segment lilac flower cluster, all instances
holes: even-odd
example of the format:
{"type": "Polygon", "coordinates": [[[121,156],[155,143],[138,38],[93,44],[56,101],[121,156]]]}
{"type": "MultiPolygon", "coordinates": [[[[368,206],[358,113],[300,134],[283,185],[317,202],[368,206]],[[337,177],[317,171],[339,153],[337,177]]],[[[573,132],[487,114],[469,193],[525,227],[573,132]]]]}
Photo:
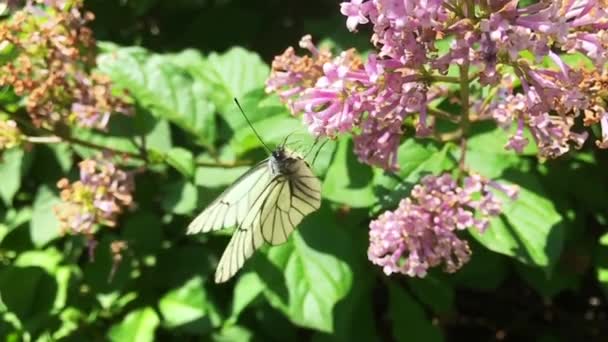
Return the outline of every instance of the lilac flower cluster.
{"type": "Polygon", "coordinates": [[[107,158],[100,158],[96,160],[88,159],[80,162],[80,180],[71,183],[65,178],[60,180],[57,185],[61,192],[62,203],[58,204],[54,209],[64,231],[79,234],[91,235],[96,224],[112,227],[116,225],[117,216],[122,212],[125,207],[129,207],[133,205],[132,193],[134,189],[134,183],[132,174],[119,169],[107,158]]]}
{"type": "Polygon", "coordinates": [[[0,41],[6,49],[13,48],[15,57],[0,65],[0,86],[10,87],[18,96],[22,96],[27,111],[35,125],[50,128],[59,122],[73,126],[101,129],[106,129],[111,113],[118,112],[128,114],[130,111],[123,98],[112,95],[110,79],[94,73],[96,41],[88,24],[94,18],[93,14],[82,10],[82,0],[46,0],[33,2],[29,1],[24,8],[16,12],[8,19],[0,22],[0,41]]]}
{"type": "Polygon", "coordinates": [[[403,199],[395,211],[387,211],[370,224],[370,245],[367,253],[370,261],[382,267],[385,274],[399,273],[424,278],[429,268],[444,264],[447,272],[455,272],[469,260],[470,254],[468,243],[458,237],[457,231],[469,228],[475,228],[482,232],[488,227],[490,218],[500,215],[502,203],[492,192],[501,191],[512,199],[516,198],[518,191],[515,187],[502,185],[475,175],[465,178],[461,187],[449,173],[438,176],[426,176],[413,189],[409,198],[403,199]]]}
{"type": "MultiPolygon", "coordinates": [[[[530,5],[522,5],[519,0],[472,0],[455,2],[439,0],[353,0],[341,4],[341,13],[347,17],[346,27],[353,32],[362,24],[371,24],[373,31],[371,41],[378,50],[363,61],[352,49],[333,56],[316,48],[308,36],[299,44],[311,53],[313,57],[297,57],[291,47],[276,59],[267,86],[268,91],[277,92],[295,114],[303,113],[304,120],[313,134],[333,137],[340,133],[351,133],[354,137],[356,153],[362,161],[389,170],[397,169],[396,152],[409,119],[413,119],[418,137],[433,133],[434,123],[439,117],[428,108],[438,82],[460,83],[461,87],[468,87],[474,81],[483,86],[498,87],[507,76],[515,75],[522,89],[518,94],[512,87],[507,94],[492,99],[487,111],[473,114],[479,119],[495,119],[505,130],[515,126],[513,135],[505,147],[520,153],[529,142],[523,135],[524,128],[530,130],[542,158],[554,158],[567,152],[572,144],[577,148],[587,139],[587,133],[572,131],[578,116],[589,108],[588,94],[580,89],[584,73],[567,65],[559,54],[581,53],[589,57],[597,68],[602,68],[608,59],[608,13],[604,0],[542,0],[530,5]],[[452,39],[448,51],[440,52],[437,46],[441,39],[452,39]],[[458,78],[445,76],[452,65],[459,66],[461,74],[458,78]],[[536,58],[525,59],[525,53],[532,53],[536,58]],[[546,58],[552,65],[541,64],[546,58]]],[[[462,115],[469,115],[468,99],[471,95],[467,90],[462,115]]]]}

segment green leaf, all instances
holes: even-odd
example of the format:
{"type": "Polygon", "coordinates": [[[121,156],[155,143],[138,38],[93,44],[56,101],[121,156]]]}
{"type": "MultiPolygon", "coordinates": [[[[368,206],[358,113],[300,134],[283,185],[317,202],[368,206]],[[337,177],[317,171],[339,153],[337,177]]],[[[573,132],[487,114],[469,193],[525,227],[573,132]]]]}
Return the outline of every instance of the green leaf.
{"type": "Polygon", "coordinates": [[[241,326],[232,325],[225,327],[219,332],[212,335],[212,341],[217,342],[245,342],[253,340],[254,336],[252,332],[245,328],[241,326]]]}
{"type": "Polygon", "coordinates": [[[50,248],[42,251],[38,250],[28,251],[21,254],[19,256],[15,261],[14,266],[25,267],[31,266],[43,268],[48,274],[53,275],[57,283],[57,291],[53,307],[55,309],[61,309],[65,306],[67,299],[69,282],[71,277],[72,270],[70,266],[60,265],[64,260],[63,255],[56,248],[50,248]]]}
{"type": "MultiPolygon", "coordinates": [[[[474,135],[468,139],[467,143],[468,149],[483,152],[486,154],[494,154],[511,156],[515,153],[511,150],[506,150],[504,147],[508,140],[511,134],[500,128],[495,128],[495,125],[490,125],[486,123],[482,123],[477,126],[478,128],[486,130],[482,133],[474,135]]],[[[536,144],[534,143],[534,139],[529,131],[525,130],[524,135],[530,142],[523,151],[522,155],[530,155],[535,156],[538,152],[536,144]]],[[[467,162],[468,160],[468,154],[467,156],[467,162]]]]}
{"type": "Polygon", "coordinates": [[[195,185],[189,182],[182,180],[178,180],[178,181],[163,185],[161,188],[162,197],[161,204],[164,210],[170,212],[181,215],[188,214],[195,210],[197,208],[198,196],[198,191],[195,185]]]}
{"type": "MultiPolygon", "coordinates": [[[[482,234],[474,230],[470,230],[473,237],[490,250],[513,257],[526,264],[544,268],[548,274],[557,261],[561,253],[564,237],[563,218],[546,195],[539,182],[534,176],[521,174],[511,177],[520,187],[519,197],[514,202],[501,195],[504,205],[503,216],[492,220],[490,227],[482,234]]],[[[510,184],[505,180],[498,180],[505,183],[510,184]]]]}
{"type": "Polygon", "coordinates": [[[322,186],[322,192],[323,198],[339,203],[343,203],[356,208],[371,206],[376,200],[372,185],[373,175],[373,171],[370,167],[359,162],[353,152],[353,147],[352,140],[344,138],[338,144],[334,159],[329,168],[322,186]]]}
{"type": "Polygon", "coordinates": [[[126,315],[122,321],[112,326],[108,334],[108,338],[112,341],[120,342],[125,341],[140,342],[155,341],[154,334],[160,320],[154,310],[150,307],[146,307],[144,308],[135,310],[126,315]]]}
{"type": "Polygon", "coordinates": [[[167,154],[167,163],[173,167],[178,171],[183,174],[186,178],[191,179],[194,177],[195,168],[195,164],[193,156],[191,152],[183,148],[179,147],[174,147],[169,150],[167,154]]]}
{"type": "Polygon", "coordinates": [[[182,286],[172,290],[162,297],[159,302],[159,309],[163,318],[163,326],[173,329],[178,327],[183,330],[200,334],[205,334],[215,327],[219,326],[219,317],[210,304],[205,291],[202,278],[197,276],[189,280],[182,286]]]}
{"type": "Polygon", "coordinates": [[[98,56],[98,65],[100,70],[110,76],[114,84],[128,89],[133,97],[156,116],[169,120],[184,130],[194,135],[199,143],[205,146],[211,146],[215,138],[215,107],[208,99],[208,85],[196,77],[185,68],[172,62],[171,56],[152,54],[141,48],[119,48],[113,47],[108,44],[101,44],[108,52],[98,56]]]}
{"type": "Polygon", "coordinates": [[[57,195],[48,186],[41,186],[39,189],[33,204],[33,215],[30,224],[30,233],[32,242],[37,246],[42,246],[55,239],[60,236],[60,224],[54,212],[54,206],[60,203],[61,201],[57,195]]]}
{"type": "Polygon", "coordinates": [[[18,210],[13,208],[8,210],[5,216],[2,220],[5,221],[0,223],[0,244],[4,238],[15,229],[26,223],[30,221],[32,217],[32,209],[29,207],[23,207],[18,210]]]}
{"type": "MultiPolygon", "coordinates": [[[[136,154],[139,152],[133,141],[128,138],[110,134],[111,132],[106,133],[97,131],[80,128],[72,132],[73,136],[81,140],[111,149],[120,150],[118,151],[136,154]]],[[[92,158],[98,156],[100,153],[99,149],[83,146],[78,144],[74,144],[73,147],[76,153],[84,159],[92,158]]]]}
{"type": "Polygon", "coordinates": [[[145,137],[145,147],[148,149],[152,149],[164,153],[168,152],[172,147],[171,129],[168,121],[164,119],[160,119],[153,116],[146,110],[137,109],[138,110],[134,118],[137,135],[145,137]]]}
{"type": "Polygon", "coordinates": [[[204,65],[198,65],[195,71],[200,78],[206,82],[212,90],[210,96],[215,104],[223,114],[229,111],[236,113],[237,109],[233,101],[234,98],[241,98],[246,94],[254,89],[263,87],[269,74],[269,68],[261,59],[258,55],[239,47],[235,47],[222,54],[211,53],[204,62],[204,65]]]}
{"type": "Polygon", "coordinates": [[[68,144],[52,144],[47,146],[52,152],[55,158],[63,173],[67,173],[72,168],[73,164],[73,153],[68,144]]]}
{"type": "Polygon", "coordinates": [[[57,294],[57,284],[54,278],[42,269],[44,268],[30,266],[26,267],[4,266],[0,271],[0,291],[1,301],[9,311],[15,314],[22,322],[39,320],[45,316],[48,318],[49,312],[52,308],[57,294]]]}
{"type": "MultiPolygon", "coordinates": [[[[215,188],[224,187],[230,185],[251,168],[251,166],[244,166],[242,167],[229,168],[215,167],[198,167],[195,176],[195,184],[201,186],[208,188],[215,188]]],[[[206,161],[211,161],[208,158],[206,161]]]]}
{"type": "Polygon", "coordinates": [[[348,244],[339,244],[335,241],[348,242],[349,238],[347,233],[341,230],[332,212],[324,206],[320,211],[305,218],[302,223],[285,244],[271,248],[268,252],[268,258],[269,262],[262,258],[257,258],[256,271],[266,285],[265,294],[271,305],[285,313],[292,322],[298,325],[326,332],[332,332],[334,328],[333,315],[336,304],[349,293],[352,283],[352,271],[346,261],[353,258],[352,251],[348,244]]]}
{"type": "Polygon", "coordinates": [[[454,146],[449,143],[444,145],[440,151],[433,143],[427,142],[421,142],[414,139],[409,139],[400,145],[398,152],[398,161],[401,169],[395,174],[384,172],[377,169],[374,181],[374,191],[383,209],[390,208],[394,208],[402,198],[408,196],[413,185],[419,182],[420,178],[427,174],[432,174],[437,175],[446,170],[450,170],[457,164],[449,152],[454,146]]]}
{"type": "Polygon", "coordinates": [[[401,288],[396,285],[391,283],[389,286],[389,313],[392,321],[393,335],[396,340],[400,342],[419,341],[443,341],[443,337],[438,327],[434,326],[430,320],[426,315],[422,307],[406,292],[401,288]]]}
{"type": "Polygon", "coordinates": [[[263,293],[264,288],[264,284],[256,273],[251,272],[241,275],[234,289],[230,319],[231,322],[236,322],[241,312],[260,295],[263,293]]]}
{"type": "MultiPolygon", "coordinates": [[[[254,127],[258,132],[266,144],[270,145],[270,149],[282,143],[289,134],[296,133],[305,133],[305,128],[298,119],[283,115],[276,115],[253,123],[254,127]]],[[[237,155],[241,155],[248,151],[261,146],[261,142],[249,126],[245,126],[237,130],[231,142],[231,146],[237,155]]]]}
{"type": "Polygon", "coordinates": [[[20,188],[22,175],[25,174],[31,162],[31,154],[27,154],[21,149],[14,148],[3,152],[0,156],[0,179],[2,179],[2,186],[0,186],[0,197],[7,206],[11,206],[12,200],[14,196],[20,188]]]}

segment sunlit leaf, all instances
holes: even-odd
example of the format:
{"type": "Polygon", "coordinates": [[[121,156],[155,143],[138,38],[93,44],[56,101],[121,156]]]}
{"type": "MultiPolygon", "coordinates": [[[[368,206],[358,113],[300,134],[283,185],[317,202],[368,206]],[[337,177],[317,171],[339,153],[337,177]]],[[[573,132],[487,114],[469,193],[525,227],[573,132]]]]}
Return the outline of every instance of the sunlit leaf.
{"type": "Polygon", "coordinates": [[[374,176],[373,171],[369,166],[362,164],[358,161],[352,150],[353,146],[351,140],[346,139],[342,139],[339,143],[333,160],[328,170],[322,186],[322,194],[324,198],[340,203],[346,204],[352,207],[365,207],[370,206],[376,202],[376,198],[374,194],[372,181],[374,176]]]}
{"type": "Polygon", "coordinates": [[[60,225],[54,211],[55,206],[60,203],[60,200],[56,193],[47,186],[42,186],[39,189],[33,204],[33,214],[30,226],[30,233],[32,241],[36,246],[42,246],[55,239],[60,236],[60,225]]]}
{"type": "Polygon", "coordinates": [[[187,69],[172,62],[171,57],[150,53],[146,50],[141,48],[119,48],[107,43],[102,46],[106,52],[98,57],[98,64],[101,71],[109,75],[115,84],[129,90],[133,97],[157,116],[168,120],[174,123],[184,130],[194,135],[199,143],[208,146],[212,144],[215,138],[215,119],[214,115],[215,107],[208,99],[208,86],[190,73],[187,69]]]}
{"type": "Polygon", "coordinates": [[[22,176],[26,171],[31,162],[31,154],[27,154],[21,149],[14,148],[3,152],[0,156],[0,179],[2,179],[2,184],[0,187],[0,197],[7,206],[11,205],[13,198],[21,186],[21,182],[22,176]]]}
{"type": "MultiPolygon", "coordinates": [[[[493,220],[489,228],[483,234],[471,229],[472,235],[483,245],[490,250],[513,257],[526,264],[544,268],[548,273],[559,258],[563,244],[564,236],[563,219],[552,203],[547,197],[537,179],[530,175],[520,175],[516,177],[520,186],[519,196],[514,202],[502,195],[504,206],[504,215],[493,220]]],[[[505,180],[499,180],[506,184],[510,183],[505,180]]]]}
{"type": "Polygon", "coordinates": [[[346,232],[340,230],[330,210],[323,208],[317,213],[313,214],[306,218],[285,244],[271,248],[268,253],[269,262],[262,262],[263,258],[257,258],[256,270],[262,280],[266,285],[265,294],[271,304],[282,311],[296,324],[326,332],[332,332],[334,327],[333,318],[333,311],[338,301],[345,297],[351,288],[352,272],[347,262],[340,258],[352,258],[352,253],[346,245],[335,243],[337,241],[349,241],[346,232]]]}
{"type": "Polygon", "coordinates": [[[162,315],[162,325],[169,328],[180,328],[185,330],[202,334],[209,331],[214,327],[218,326],[219,322],[219,318],[208,301],[207,295],[203,286],[203,280],[199,277],[194,277],[186,282],[183,286],[170,291],[159,300],[159,308],[162,315]]]}
{"type": "Polygon", "coordinates": [[[145,307],[131,312],[126,315],[123,320],[111,327],[108,333],[108,338],[112,341],[120,342],[124,341],[141,342],[155,341],[154,333],[159,323],[159,319],[155,311],[150,307],[145,307]]]}

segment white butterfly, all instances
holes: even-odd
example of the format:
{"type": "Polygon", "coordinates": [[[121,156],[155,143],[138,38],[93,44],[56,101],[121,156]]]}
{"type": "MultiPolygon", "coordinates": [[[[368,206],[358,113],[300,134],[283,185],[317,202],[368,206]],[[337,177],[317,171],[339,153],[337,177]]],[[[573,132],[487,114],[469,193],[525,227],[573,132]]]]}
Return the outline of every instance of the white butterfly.
{"type": "Polygon", "coordinates": [[[188,227],[187,234],[203,233],[234,226],[235,230],[231,239],[218,264],[215,275],[215,282],[220,283],[229,280],[243,265],[246,260],[265,242],[276,245],[284,243],[304,217],[318,209],[321,203],[321,185],[319,180],[313,173],[309,165],[300,155],[281,146],[272,152],[270,157],[259,163],[239,178],[203,211],[188,227]]]}

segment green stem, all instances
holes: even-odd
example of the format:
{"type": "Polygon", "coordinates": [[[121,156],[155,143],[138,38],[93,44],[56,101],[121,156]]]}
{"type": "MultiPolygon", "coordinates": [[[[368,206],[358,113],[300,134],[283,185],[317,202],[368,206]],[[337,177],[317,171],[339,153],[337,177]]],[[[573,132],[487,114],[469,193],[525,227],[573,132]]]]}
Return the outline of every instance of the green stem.
{"type": "Polygon", "coordinates": [[[453,123],[459,123],[460,121],[459,117],[457,117],[446,111],[439,109],[428,108],[428,113],[438,117],[440,117],[449,121],[453,123]]]}
{"type": "Polygon", "coordinates": [[[457,77],[450,76],[436,75],[430,75],[429,77],[430,81],[440,82],[449,83],[459,83],[460,81],[461,80],[457,77]]]}
{"type": "Polygon", "coordinates": [[[469,81],[470,83],[469,74],[469,61],[467,58],[460,67],[460,94],[461,100],[462,114],[460,124],[461,129],[462,133],[461,148],[461,155],[460,159],[459,166],[461,170],[466,170],[465,160],[467,144],[467,138],[470,126],[470,102],[469,81]]]}

